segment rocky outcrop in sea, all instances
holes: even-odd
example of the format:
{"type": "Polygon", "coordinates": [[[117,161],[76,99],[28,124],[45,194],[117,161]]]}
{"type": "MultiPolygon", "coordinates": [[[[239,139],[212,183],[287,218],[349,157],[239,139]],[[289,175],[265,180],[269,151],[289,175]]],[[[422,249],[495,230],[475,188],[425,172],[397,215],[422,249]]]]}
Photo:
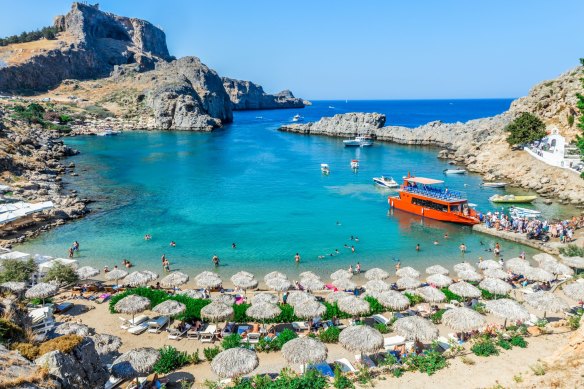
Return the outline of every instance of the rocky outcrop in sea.
{"type": "Polygon", "coordinates": [[[325,117],[316,122],[302,123],[286,125],[279,128],[280,131],[306,134],[336,136],[351,137],[357,135],[376,135],[378,131],[385,125],[386,119],[386,115],[375,113],[347,113],[345,114],[338,114],[332,117],[325,117]]]}
{"type": "Polygon", "coordinates": [[[289,90],[285,90],[273,95],[265,93],[262,87],[250,81],[237,80],[225,77],[222,78],[224,88],[229,96],[232,103],[233,110],[254,110],[271,109],[294,108],[305,108],[305,100],[297,98],[289,90]]]}

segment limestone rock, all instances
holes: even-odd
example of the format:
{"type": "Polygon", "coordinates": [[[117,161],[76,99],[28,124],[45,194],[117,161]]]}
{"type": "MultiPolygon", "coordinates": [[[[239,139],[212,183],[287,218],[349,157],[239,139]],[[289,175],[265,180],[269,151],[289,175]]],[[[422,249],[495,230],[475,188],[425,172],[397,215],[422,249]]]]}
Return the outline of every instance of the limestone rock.
{"type": "Polygon", "coordinates": [[[292,108],[304,108],[305,104],[303,100],[294,96],[291,91],[285,90],[273,95],[265,93],[262,87],[250,81],[237,80],[225,77],[222,78],[224,87],[229,96],[233,106],[233,110],[254,110],[269,109],[292,108]]]}
{"type": "Polygon", "coordinates": [[[309,134],[335,136],[350,137],[357,135],[372,135],[377,136],[380,129],[384,126],[386,119],[385,115],[377,113],[348,113],[344,114],[339,114],[332,117],[325,117],[317,122],[313,122],[301,124],[297,124],[285,125],[279,128],[279,131],[292,132],[304,134],[309,134]]]}
{"type": "Polygon", "coordinates": [[[16,351],[11,351],[2,345],[0,345],[0,374],[2,377],[2,381],[6,388],[19,389],[32,389],[59,388],[63,387],[58,382],[51,378],[45,376],[39,367],[35,365],[23,357],[16,351]]]}

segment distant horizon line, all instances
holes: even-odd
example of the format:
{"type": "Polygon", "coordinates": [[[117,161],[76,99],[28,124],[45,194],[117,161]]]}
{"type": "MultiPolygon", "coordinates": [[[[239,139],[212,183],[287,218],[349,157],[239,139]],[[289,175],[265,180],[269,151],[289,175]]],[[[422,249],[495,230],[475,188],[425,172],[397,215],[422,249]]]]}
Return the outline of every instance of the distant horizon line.
{"type": "Polygon", "coordinates": [[[341,102],[348,101],[457,101],[480,100],[515,100],[519,97],[499,97],[495,98],[414,98],[392,99],[384,99],[386,98],[378,99],[318,99],[302,98],[305,100],[313,102],[324,101],[337,101],[341,102]]]}

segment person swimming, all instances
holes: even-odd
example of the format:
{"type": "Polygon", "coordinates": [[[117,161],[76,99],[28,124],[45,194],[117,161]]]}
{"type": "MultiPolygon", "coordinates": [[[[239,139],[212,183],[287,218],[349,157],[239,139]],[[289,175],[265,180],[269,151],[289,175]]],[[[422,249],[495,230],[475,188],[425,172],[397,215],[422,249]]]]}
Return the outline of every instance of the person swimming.
{"type": "Polygon", "coordinates": [[[416,251],[420,251],[420,244],[416,244],[416,249],[415,247],[416,251]]]}
{"type": "Polygon", "coordinates": [[[236,243],[232,243],[232,249],[236,249],[236,243]]]}
{"type": "Polygon", "coordinates": [[[171,241],[170,244],[171,247],[176,247],[176,243],[173,241],[171,241]]]}

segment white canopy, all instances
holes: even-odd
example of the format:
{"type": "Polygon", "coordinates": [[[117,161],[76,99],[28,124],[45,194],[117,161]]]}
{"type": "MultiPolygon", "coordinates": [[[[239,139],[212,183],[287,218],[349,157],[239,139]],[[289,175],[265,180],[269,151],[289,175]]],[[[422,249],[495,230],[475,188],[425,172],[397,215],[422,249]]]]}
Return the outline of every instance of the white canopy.
{"type": "Polygon", "coordinates": [[[75,270],[78,266],[78,261],[73,259],[57,258],[52,260],[39,264],[39,272],[41,273],[45,273],[57,263],[60,263],[64,265],[73,267],[75,270]]]}

